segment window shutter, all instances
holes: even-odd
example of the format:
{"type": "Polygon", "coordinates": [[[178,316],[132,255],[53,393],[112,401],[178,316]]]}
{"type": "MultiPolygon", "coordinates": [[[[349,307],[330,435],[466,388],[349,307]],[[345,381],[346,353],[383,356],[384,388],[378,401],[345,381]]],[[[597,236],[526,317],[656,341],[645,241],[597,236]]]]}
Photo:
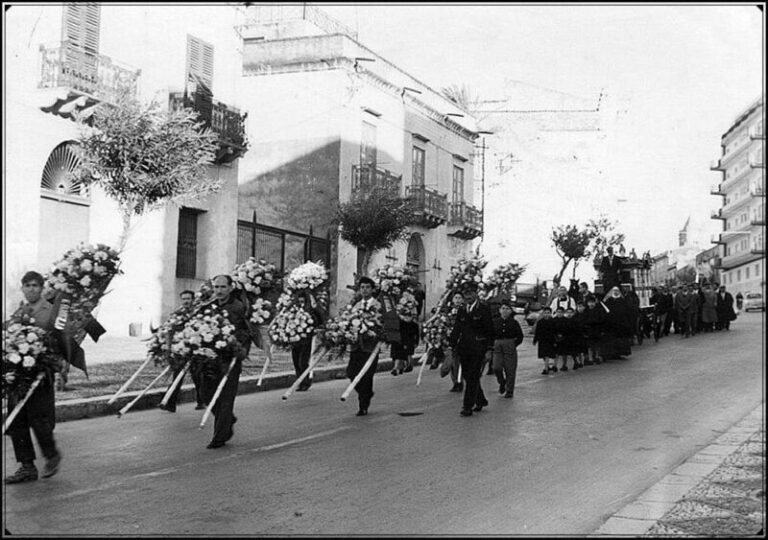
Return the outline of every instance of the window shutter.
{"type": "Polygon", "coordinates": [[[214,50],[213,46],[195,37],[187,35],[187,57],[186,76],[187,84],[193,82],[197,84],[202,83],[207,88],[208,92],[212,92],[213,71],[213,56],[214,50]]]}
{"type": "Polygon", "coordinates": [[[67,41],[75,47],[92,55],[97,55],[99,51],[100,21],[100,5],[97,3],[90,2],[88,3],[65,4],[63,13],[62,36],[62,41],[67,41]]]}

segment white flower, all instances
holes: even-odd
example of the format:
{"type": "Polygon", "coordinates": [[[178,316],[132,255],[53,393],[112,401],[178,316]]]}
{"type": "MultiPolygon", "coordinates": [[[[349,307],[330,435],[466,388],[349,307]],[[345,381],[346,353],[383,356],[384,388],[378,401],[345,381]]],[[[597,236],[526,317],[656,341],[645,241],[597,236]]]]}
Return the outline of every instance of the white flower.
{"type": "Polygon", "coordinates": [[[91,283],[91,279],[90,276],[85,276],[80,280],[80,284],[84,287],[89,287],[91,283]]]}
{"type": "Polygon", "coordinates": [[[22,361],[21,360],[21,356],[16,353],[12,353],[7,356],[7,360],[13,364],[17,364],[22,361]]]}
{"type": "Polygon", "coordinates": [[[33,357],[29,356],[24,356],[23,363],[22,362],[23,367],[28,368],[32,368],[35,364],[35,360],[33,357]]]}
{"type": "Polygon", "coordinates": [[[30,351],[30,346],[27,342],[23,342],[18,345],[18,351],[22,354],[26,354],[30,351]]]}
{"type": "Polygon", "coordinates": [[[32,343],[38,340],[38,335],[34,332],[32,331],[27,334],[26,339],[27,342],[32,343]]]}
{"type": "Polygon", "coordinates": [[[91,261],[88,259],[84,259],[80,264],[81,269],[86,272],[89,272],[93,270],[93,266],[91,261]]]}

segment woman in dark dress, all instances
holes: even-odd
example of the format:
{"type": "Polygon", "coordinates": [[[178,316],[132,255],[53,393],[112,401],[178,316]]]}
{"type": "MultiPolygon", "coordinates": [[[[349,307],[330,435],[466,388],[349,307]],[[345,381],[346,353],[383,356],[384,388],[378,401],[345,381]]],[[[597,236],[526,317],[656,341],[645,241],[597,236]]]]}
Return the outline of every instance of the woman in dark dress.
{"type": "Polygon", "coordinates": [[[630,340],[634,332],[632,325],[632,314],[630,306],[618,287],[613,287],[606,296],[603,303],[608,313],[605,326],[605,335],[602,347],[602,356],[606,359],[617,359],[631,354],[630,340]]]}
{"type": "Polygon", "coordinates": [[[550,361],[556,362],[557,353],[556,340],[556,331],[552,317],[552,313],[550,307],[544,307],[541,311],[541,315],[536,324],[534,330],[533,345],[538,344],[538,357],[544,361],[545,367],[541,374],[545,375],[557,371],[556,365],[550,369],[550,361]]]}

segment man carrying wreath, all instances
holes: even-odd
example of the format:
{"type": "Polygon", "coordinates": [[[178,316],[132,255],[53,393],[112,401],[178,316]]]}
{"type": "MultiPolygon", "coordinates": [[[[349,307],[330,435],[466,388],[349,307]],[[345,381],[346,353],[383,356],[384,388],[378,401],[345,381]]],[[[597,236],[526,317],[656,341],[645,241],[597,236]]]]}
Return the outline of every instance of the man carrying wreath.
{"type": "MultiPolygon", "coordinates": [[[[352,344],[347,372],[348,379],[353,380],[358,375],[377,345],[377,339],[361,335],[356,343],[352,344]]],[[[358,393],[359,409],[356,416],[367,415],[371,399],[374,395],[373,388],[373,380],[378,361],[378,354],[370,367],[354,389],[358,393]]],[[[362,277],[359,281],[359,291],[362,298],[352,309],[368,308],[375,309],[382,313],[382,306],[373,296],[375,284],[373,280],[367,277],[362,277]]]]}
{"type": "Polygon", "coordinates": [[[470,282],[464,286],[464,306],[458,310],[455,323],[449,339],[450,344],[461,363],[463,377],[466,382],[462,411],[461,416],[471,416],[473,410],[478,412],[488,405],[480,383],[485,358],[493,349],[494,326],[491,311],[488,305],[479,301],[476,284],[470,282]]]}
{"type": "Polygon", "coordinates": [[[234,353],[228,353],[217,359],[213,369],[205,369],[201,375],[201,383],[204,403],[210,402],[220,382],[229,368],[230,363],[234,362],[227,380],[217,401],[213,406],[212,411],[215,417],[213,438],[206,448],[213,449],[224,446],[233,436],[233,426],[237,419],[233,414],[233,410],[243,359],[247,357],[250,348],[251,338],[247,323],[246,306],[232,295],[233,287],[233,278],[228,275],[218,275],[213,280],[214,297],[210,305],[221,312],[225,312],[229,321],[235,328],[234,335],[236,346],[234,353]]]}
{"type": "MultiPolygon", "coordinates": [[[[33,430],[46,461],[41,477],[46,478],[56,475],[61,459],[61,454],[58,450],[53,435],[55,419],[54,376],[53,370],[47,370],[45,377],[8,428],[7,432],[12,441],[16,459],[22,465],[14,474],[3,479],[5,484],[12,484],[38,480],[38,471],[34,463],[36,456],[31,435],[33,430]]],[[[33,324],[49,332],[54,329],[53,306],[41,296],[44,280],[42,275],[34,271],[29,271],[22,277],[22,289],[25,299],[19,308],[11,317],[11,322],[19,322],[28,317],[33,319],[33,324]]],[[[12,411],[24,396],[12,391],[8,399],[8,410],[12,411]]]]}

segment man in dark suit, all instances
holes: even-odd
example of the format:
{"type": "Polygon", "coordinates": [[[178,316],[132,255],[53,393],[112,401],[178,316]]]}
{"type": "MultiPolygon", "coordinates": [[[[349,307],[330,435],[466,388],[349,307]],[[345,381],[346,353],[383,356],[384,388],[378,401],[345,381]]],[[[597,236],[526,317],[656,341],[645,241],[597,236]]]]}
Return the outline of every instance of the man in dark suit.
{"type": "MultiPolygon", "coordinates": [[[[353,380],[360,372],[378,344],[378,339],[361,335],[356,343],[351,345],[350,357],[346,372],[349,379],[353,380]]],[[[373,389],[373,382],[377,367],[379,357],[377,353],[373,362],[355,388],[358,395],[359,409],[356,416],[367,416],[371,400],[374,394],[373,389]]],[[[375,284],[373,280],[367,277],[362,277],[359,281],[359,291],[361,298],[355,306],[361,308],[371,308],[383,313],[382,305],[373,295],[375,284]]]]}
{"type": "Polygon", "coordinates": [[[622,266],[621,261],[614,255],[612,246],[607,247],[607,256],[603,257],[600,267],[602,282],[604,291],[610,291],[612,287],[619,285],[619,278],[622,266]]]}
{"type": "Polygon", "coordinates": [[[726,287],[722,284],[718,290],[716,303],[717,321],[716,326],[718,330],[722,329],[729,330],[730,322],[736,318],[733,307],[734,303],[734,299],[732,295],[726,291],[726,287]]]}
{"type": "Polygon", "coordinates": [[[449,340],[454,352],[459,358],[461,364],[463,376],[466,382],[461,416],[471,416],[473,411],[480,411],[489,404],[480,385],[483,366],[486,356],[493,346],[493,335],[494,329],[491,311],[487,304],[480,302],[477,295],[477,285],[470,283],[464,287],[464,307],[458,311],[455,324],[449,340]]]}

